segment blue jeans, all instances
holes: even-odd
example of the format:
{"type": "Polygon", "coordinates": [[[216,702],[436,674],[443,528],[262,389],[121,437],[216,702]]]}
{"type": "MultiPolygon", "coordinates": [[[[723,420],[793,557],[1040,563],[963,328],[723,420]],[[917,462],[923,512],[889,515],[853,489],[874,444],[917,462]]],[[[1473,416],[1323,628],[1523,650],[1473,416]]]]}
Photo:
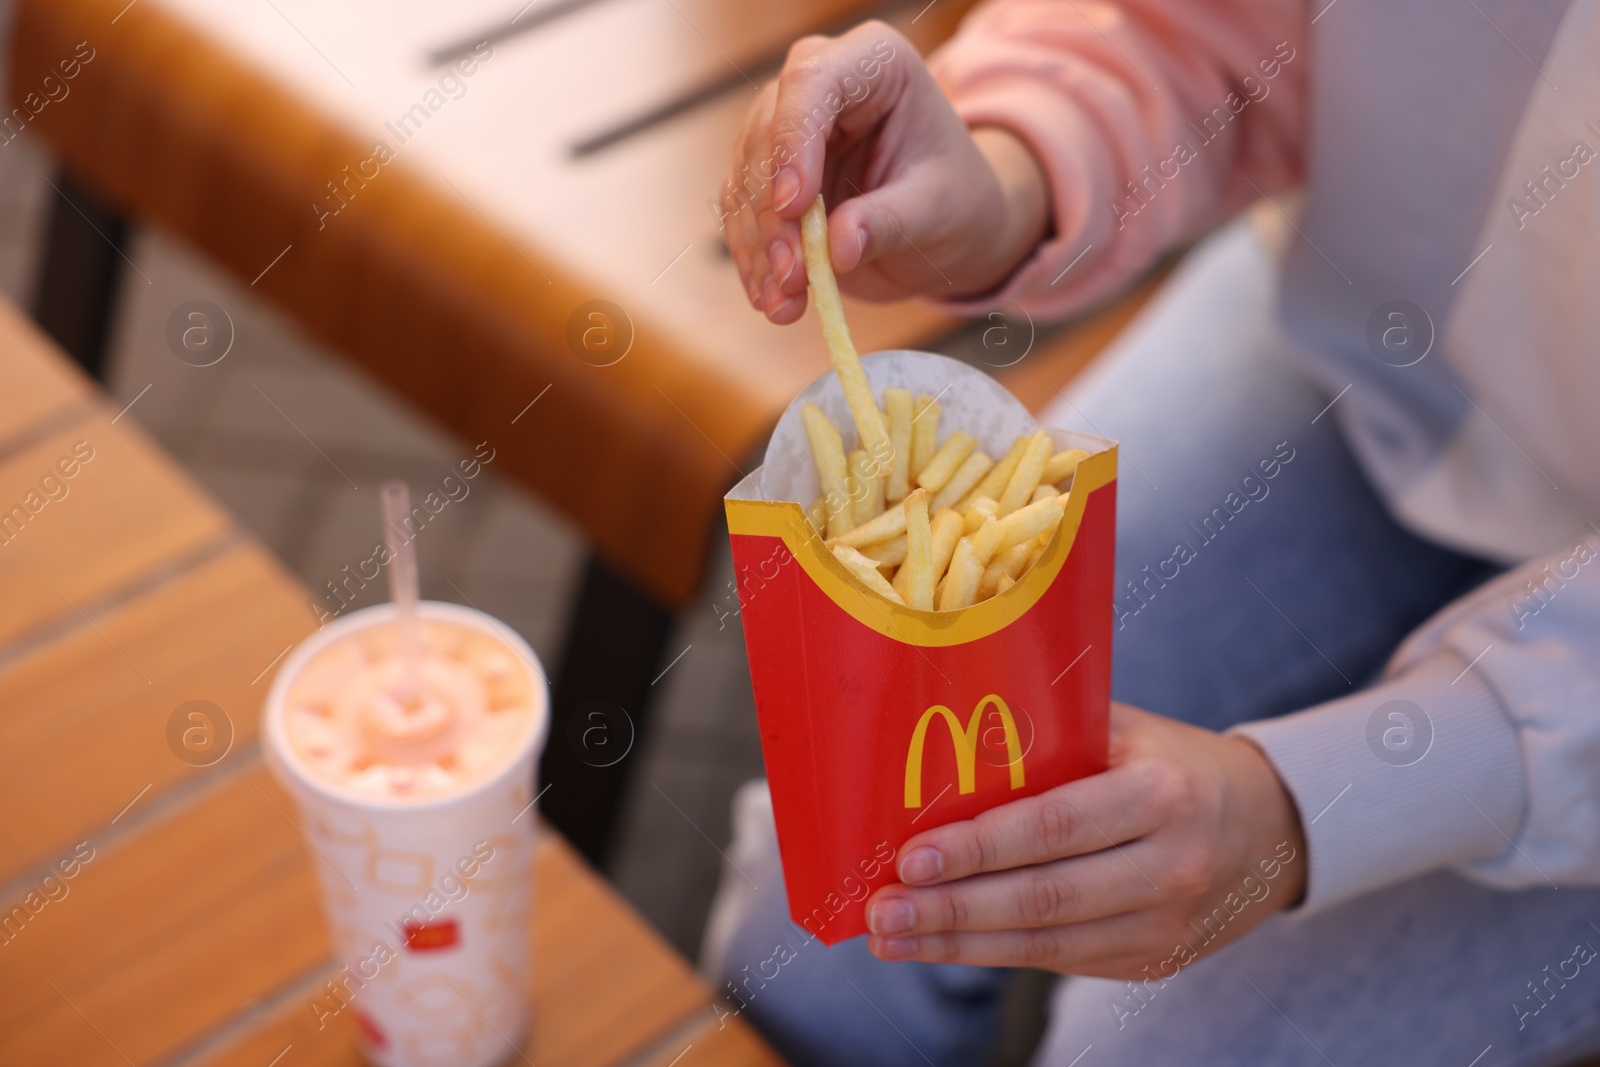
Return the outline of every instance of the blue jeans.
{"type": "MultiPolygon", "coordinates": [[[[1064,394],[1043,420],[1120,440],[1114,698],[1216,730],[1343,696],[1375,676],[1402,638],[1431,614],[1493,573],[1488,565],[1413,536],[1394,521],[1358,468],[1325,407],[1333,400],[1305,381],[1286,352],[1273,320],[1275,266],[1254,221],[1246,216],[1199,246],[1115,346],[1064,394]]],[[[1092,1067],[1269,1067],[1442,1064],[1487,1066],[1554,1064],[1600,1046],[1600,970],[1546,986],[1537,1015],[1519,1017],[1513,1003],[1567,960],[1580,940],[1600,948],[1600,892],[1573,888],[1500,893],[1440,873],[1365,896],[1310,918],[1281,915],[1139,998],[1121,982],[1075,977],[1058,981],[1039,1065],[1092,1067]]],[[[769,958],[780,939],[799,950],[771,981],[742,1010],[796,1065],[980,1065],[992,1045],[1007,972],[949,965],[887,964],[870,957],[863,938],[827,949],[788,926],[775,848],[736,840],[736,860],[762,889],[713,915],[723,934],[709,964],[736,981],[742,965],[769,958]]]]}

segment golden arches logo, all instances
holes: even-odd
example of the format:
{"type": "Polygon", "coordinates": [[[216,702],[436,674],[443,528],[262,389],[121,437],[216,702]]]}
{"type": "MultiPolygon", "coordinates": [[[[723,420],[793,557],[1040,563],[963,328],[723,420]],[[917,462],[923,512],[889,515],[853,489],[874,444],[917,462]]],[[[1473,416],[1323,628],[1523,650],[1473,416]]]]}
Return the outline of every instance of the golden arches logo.
{"type": "Polygon", "coordinates": [[[913,732],[908,752],[905,775],[905,808],[921,808],[923,756],[928,728],[935,717],[942,719],[948,728],[956,758],[958,794],[970,794],[976,790],[975,769],[979,732],[985,710],[992,705],[1001,719],[1006,743],[1011,790],[1021,789],[1025,783],[1022,748],[1014,719],[1007,705],[998,695],[990,694],[978,703],[963,730],[955,714],[944,705],[934,705],[923,713],[913,732]]]}

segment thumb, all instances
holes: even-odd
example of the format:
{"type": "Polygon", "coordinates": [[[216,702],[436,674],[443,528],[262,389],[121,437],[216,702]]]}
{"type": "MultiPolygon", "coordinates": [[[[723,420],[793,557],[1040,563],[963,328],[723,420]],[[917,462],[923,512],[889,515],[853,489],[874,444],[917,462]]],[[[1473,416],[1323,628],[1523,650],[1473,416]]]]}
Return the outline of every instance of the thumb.
{"type": "Polygon", "coordinates": [[[846,186],[856,195],[838,205],[829,218],[830,251],[836,272],[846,274],[875,261],[916,247],[919,234],[933,233],[931,204],[934,199],[913,177],[901,177],[869,192],[846,186]]]}

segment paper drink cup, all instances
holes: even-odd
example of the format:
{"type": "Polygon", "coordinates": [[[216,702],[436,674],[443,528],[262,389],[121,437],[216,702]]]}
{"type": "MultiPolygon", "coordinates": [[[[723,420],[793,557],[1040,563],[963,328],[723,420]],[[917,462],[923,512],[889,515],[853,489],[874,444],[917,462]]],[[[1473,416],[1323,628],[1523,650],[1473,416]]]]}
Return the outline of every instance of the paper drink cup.
{"type": "MultiPolygon", "coordinates": [[[[869,591],[840,564],[811,525],[803,508],[821,494],[800,414],[802,403],[816,402],[854,449],[856,431],[836,375],[829,371],[800,394],[779,421],[761,468],[740,482],[725,499],[743,625],[792,919],[828,945],[866,932],[863,902],[875,887],[894,881],[897,851],[912,835],[1105,769],[1109,718],[1117,457],[1113,441],[1049,428],[1057,449],[1082,448],[1091,454],[1077,468],[1063,520],[1036,564],[1005,592],[956,612],[924,612],[896,605],[869,591]]],[[[875,396],[891,385],[940,399],[940,444],[957,428],[971,433],[990,456],[999,457],[1017,436],[1038,429],[1028,411],[990,376],[946,357],[909,350],[867,355],[862,364],[875,396]]]]}
{"type": "Polygon", "coordinates": [[[373,638],[377,628],[394,628],[395,608],[388,603],[349,613],[311,636],[291,653],[274,680],[265,705],[263,733],[267,763],[299,805],[300,825],[319,875],[329,928],[342,967],[309,998],[307,1008],[324,1028],[340,1015],[350,1015],[358,1028],[366,1057],[381,1067],[482,1067],[512,1059],[529,1026],[531,869],[535,838],[534,775],[548,729],[548,692],[544,672],[532,650],[510,628],[481,613],[452,604],[425,602],[418,605],[423,627],[446,624],[489,639],[506,654],[496,669],[522,671],[531,705],[526,721],[471,781],[447,792],[414,797],[369,795],[318,774],[292,743],[286,719],[297,682],[307,670],[319,670],[319,654],[347,642],[373,638]]]}

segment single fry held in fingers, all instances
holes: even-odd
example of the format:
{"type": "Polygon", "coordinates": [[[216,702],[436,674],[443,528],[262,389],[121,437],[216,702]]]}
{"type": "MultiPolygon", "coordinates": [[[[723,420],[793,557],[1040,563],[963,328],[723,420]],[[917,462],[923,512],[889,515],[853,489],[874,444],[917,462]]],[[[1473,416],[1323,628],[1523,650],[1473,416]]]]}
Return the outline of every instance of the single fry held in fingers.
{"type": "Polygon", "coordinates": [[[802,247],[811,295],[821,323],[825,344],[857,427],[861,446],[876,465],[886,466],[891,462],[893,448],[882,416],[873,397],[848,329],[831,260],[826,211],[822,197],[818,197],[803,216],[801,225],[802,247]]]}

